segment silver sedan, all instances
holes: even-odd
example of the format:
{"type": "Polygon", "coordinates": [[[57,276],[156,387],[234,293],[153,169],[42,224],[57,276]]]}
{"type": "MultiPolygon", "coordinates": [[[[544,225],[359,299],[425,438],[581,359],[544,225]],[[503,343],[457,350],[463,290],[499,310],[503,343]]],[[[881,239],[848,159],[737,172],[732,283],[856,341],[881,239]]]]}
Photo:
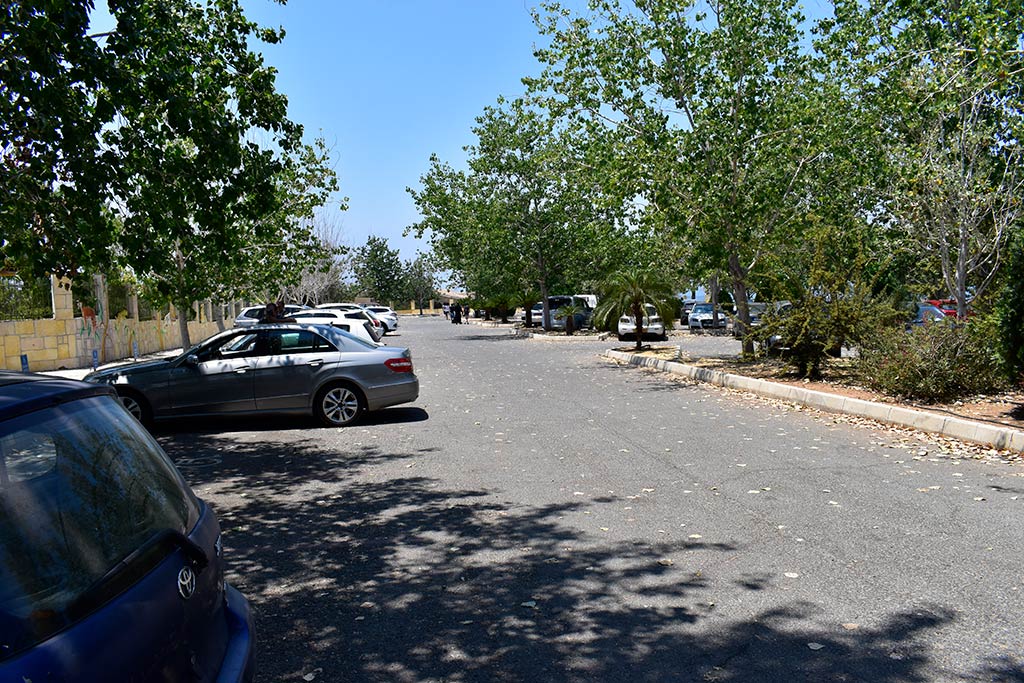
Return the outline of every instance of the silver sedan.
{"type": "Polygon", "coordinates": [[[341,330],[323,325],[275,324],[229,330],[205,340],[174,359],[129,364],[101,370],[85,377],[85,381],[113,385],[127,408],[143,423],[160,419],[191,416],[238,415],[269,413],[314,414],[326,427],[351,425],[365,412],[413,401],[418,397],[419,385],[408,348],[374,346],[341,330]]]}

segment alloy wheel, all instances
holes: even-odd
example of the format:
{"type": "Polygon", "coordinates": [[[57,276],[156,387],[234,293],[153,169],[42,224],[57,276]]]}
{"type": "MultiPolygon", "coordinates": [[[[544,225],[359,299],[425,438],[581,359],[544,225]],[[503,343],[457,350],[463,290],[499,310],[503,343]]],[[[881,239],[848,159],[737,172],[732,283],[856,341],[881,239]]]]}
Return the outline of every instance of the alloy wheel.
{"type": "Polygon", "coordinates": [[[345,425],[354,421],[360,412],[360,404],[359,397],[348,387],[341,386],[332,388],[325,393],[321,401],[321,411],[324,417],[329,423],[337,425],[345,425]]]}

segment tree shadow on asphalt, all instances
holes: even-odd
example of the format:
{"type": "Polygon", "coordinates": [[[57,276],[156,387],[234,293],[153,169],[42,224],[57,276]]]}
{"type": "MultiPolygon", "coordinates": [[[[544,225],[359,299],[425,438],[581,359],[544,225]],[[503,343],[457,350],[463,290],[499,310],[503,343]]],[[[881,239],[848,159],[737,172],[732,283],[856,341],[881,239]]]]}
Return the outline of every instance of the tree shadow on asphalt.
{"type": "Polygon", "coordinates": [[[1000,683],[1024,683],[1024,665],[1020,662],[1009,661],[1005,658],[998,659],[994,657],[988,661],[983,669],[974,680],[983,681],[992,681],[1000,683]]]}
{"type": "MultiPolygon", "coordinates": [[[[344,430],[344,427],[325,427],[311,415],[285,415],[275,414],[263,416],[229,416],[170,419],[158,422],[149,429],[153,435],[194,434],[224,435],[235,432],[285,431],[291,430],[330,429],[344,430]]],[[[402,406],[367,412],[351,427],[419,422],[429,419],[429,414],[423,409],[418,407],[402,406]]]]}
{"type": "Polygon", "coordinates": [[[662,393],[667,392],[690,391],[701,389],[702,385],[681,375],[670,374],[637,366],[615,363],[608,363],[603,366],[604,370],[624,375],[624,381],[628,383],[630,390],[639,393],[662,393]]]}
{"type": "MultiPolygon", "coordinates": [[[[304,437],[286,443],[244,442],[225,434],[165,433],[159,439],[201,497],[214,500],[222,525],[230,580],[244,592],[257,610],[259,668],[262,680],[375,681],[871,681],[875,683],[925,681],[931,677],[929,650],[916,636],[953,623],[956,616],[944,607],[925,605],[891,615],[886,623],[849,631],[829,622],[819,606],[798,602],[760,611],[748,620],[730,621],[717,613],[715,604],[742,603],[744,593],[771,588],[773,577],[761,575],[726,591],[695,569],[741,550],[729,541],[592,543],[593,533],[573,526],[594,519],[582,517],[585,510],[623,503],[615,496],[535,506],[501,501],[488,490],[448,490],[437,480],[415,474],[416,463],[431,449],[387,453],[369,445],[334,448],[304,437]],[[366,474],[373,467],[400,467],[409,474],[376,480],[366,474]]],[[[1020,671],[1002,665],[1008,681],[1020,671]]]]}
{"type": "Polygon", "coordinates": [[[470,334],[466,335],[461,335],[448,338],[446,341],[477,341],[494,342],[517,341],[522,341],[522,338],[511,334],[470,334]]]}

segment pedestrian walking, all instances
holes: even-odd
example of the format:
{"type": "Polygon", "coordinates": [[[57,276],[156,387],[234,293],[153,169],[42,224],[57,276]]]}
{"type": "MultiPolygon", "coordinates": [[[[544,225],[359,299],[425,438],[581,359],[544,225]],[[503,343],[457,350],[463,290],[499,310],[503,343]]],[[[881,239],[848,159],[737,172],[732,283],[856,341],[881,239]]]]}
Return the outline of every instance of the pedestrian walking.
{"type": "Polygon", "coordinates": [[[448,303],[444,303],[442,307],[442,309],[445,319],[448,320],[450,316],[451,309],[448,303]]]}

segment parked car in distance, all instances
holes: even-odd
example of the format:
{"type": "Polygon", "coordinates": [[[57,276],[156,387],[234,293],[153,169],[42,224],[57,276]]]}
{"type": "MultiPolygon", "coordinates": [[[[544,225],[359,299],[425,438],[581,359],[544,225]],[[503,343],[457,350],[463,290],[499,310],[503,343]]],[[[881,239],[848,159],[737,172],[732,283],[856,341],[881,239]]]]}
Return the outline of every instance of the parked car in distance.
{"type": "Polygon", "coordinates": [[[390,333],[396,331],[398,326],[398,315],[392,308],[385,306],[370,305],[365,308],[380,320],[385,329],[385,333],[390,333]]]}
{"type": "Polygon", "coordinates": [[[908,323],[908,327],[923,326],[936,323],[947,324],[955,322],[955,309],[952,314],[953,320],[950,319],[950,315],[944,309],[940,308],[929,302],[916,303],[916,310],[914,316],[908,323]]]}
{"type": "Polygon", "coordinates": [[[386,331],[382,322],[372,313],[362,308],[354,309],[342,309],[340,312],[346,317],[354,320],[359,319],[367,321],[371,327],[374,335],[378,341],[383,337],[386,331]]]}
{"type": "Polygon", "coordinates": [[[715,323],[715,317],[713,304],[709,303],[696,303],[691,310],[688,316],[688,327],[690,331],[701,331],[707,329],[725,329],[727,324],[727,316],[720,308],[717,313],[717,326],[715,323]]]}
{"type": "MultiPolygon", "coordinates": [[[[556,295],[548,297],[550,319],[550,329],[564,330],[566,325],[566,317],[559,314],[560,309],[573,304],[582,310],[573,316],[576,330],[586,329],[591,325],[593,310],[590,306],[587,299],[579,296],[556,295]]],[[[530,311],[533,325],[543,325],[543,302],[536,302],[530,311]]]]}
{"type": "Polygon", "coordinates": [[[557,295],[548,298],[551,317],[551,329],[562,330],[566,328],[567,317],[561,313],[561,309],[574,305],[580,310],[573,315],[574,329],[579,330],[585,329],[591,326],[593,310],[587,299],[579,296],[557,295]]]}
{"type": "Polygon", "coordinates": [[[687,322],[689,313],[691,312],[693,307],[698,303],[695,299],[680,299],[680,324],[687,322]]]}
{"type": "MultiPolygon", "coordinates": [[[[644,329],[643,336],[652,337],[663,341],[667,340],[666,328],[664,322],[653,305],[645,303],[645,315],[642,321],[644,329]]],[[[628,312],[619,317],[617,327],[618,339],[623,342],[629,338],[636,339],[636,324],[632,315],[628,312]]]]}
{"type": "Polygon", "coordinates": [[[342,302],[338,303],[328,303],[318,304],[315,308],[319,309],[348,310],[361,309],[362,307],[360,304],[348,302],[342,302]]]}
{"type": "MultiPolygon", "coordinates": [[[[761,302],[748,302],[748,310],[750,317],[750,326],[751,330],[758,327],[762,324],[762,319],[765,313],[768,309],[768,304],[761,302]]],[[[739,321],[734,321],[732,330],[733,336],[739,338],[742,336],[740,332],[740,326],[736,323],[739,321]]],[[[736,315],[738,319],[739,314],[737,309],[736,315]]]]}
{"type": "Polygon", "coordinates": [[[384,346],[372,324],[368,321],[360,317],[350,317],[347,311],[324,309],[313,309],[294,314],[293,317],[297,323],[312,325],[328,325],[340,329],[377,346],[384,346]]]}
{"type": "Polygon", "coordinates": [[[41,375],[0,372],[0,591],[0,681],[211,681],[250,682],[254,675],[255,636],[251,611],[245,598],[225,581],[220,527],[214,510],[197,498],[156,441],[119,403],[113,388],[41,375]]]}
{"type": "Polygon", "coordinates": [[[371,327],[371,334],[374,338],[374,341],[378,341],[383,337],[386,332],[382,323],[374,314],[366,310],[358,304],[352,303],[330,303],[318,305],[313,311],[333,311],[338,312],[351,319],[361,319],[367,321],[371,327]]]}
{"type": "MultiPolygon", "coordinates": [[[[957,318],[957,309],[958,305],[956,299],[933,299],[920,302],[937,308],[942,311],[945,316],[957,318]]],[[[967,317],[975,315],[969,304],[966,310],[967,317]]]]}
{"type": "Polygon", "coordinates": [[[533,326],[542,326],[543,322],[543,302],[537,302],[530,308],[530,324],[533,326]]]}
{"type": "Polygon", "coordinates": [[[576,294],[575,297],[581,299],[585,301],[587,306],[591,309],[596,309],[598,302],[598,297],[593,294],[576,294]]]}
{"type": "MultiPolygon", "coordinates": [[[[234,327],[245,327],[259,324],[263,321],[266,311],[266,304],[259,306],[252,306],[244,308],[234,320],[234,327]]],[[[285,304],[285,315],[291,316],[300,311],[309,309],[308,306],[293,304],[285,304]]]]}
{"type": "Polygon", "coordinates": [[[173,359],[123,365],[94,372],[84,377],[87,382],[112,385],[129,411],[144,423],[154,420],[191,416],[253,415],[267,413],[312,414],[327,426],[346,426],[358,420],[363,413],[415,400],[420,392],[409,349],[385,346],[379,347],[334,327],[285,323],[230,330],[210,337],[173,359]]]}

